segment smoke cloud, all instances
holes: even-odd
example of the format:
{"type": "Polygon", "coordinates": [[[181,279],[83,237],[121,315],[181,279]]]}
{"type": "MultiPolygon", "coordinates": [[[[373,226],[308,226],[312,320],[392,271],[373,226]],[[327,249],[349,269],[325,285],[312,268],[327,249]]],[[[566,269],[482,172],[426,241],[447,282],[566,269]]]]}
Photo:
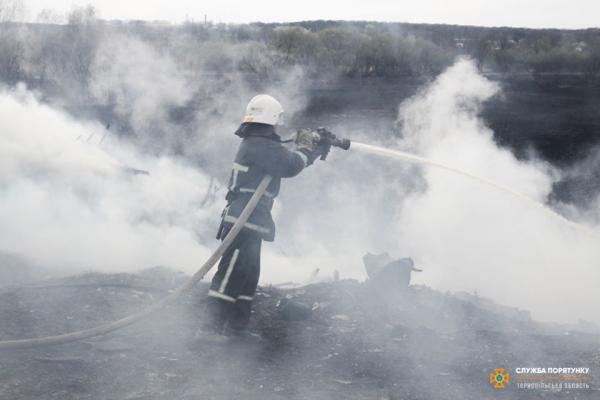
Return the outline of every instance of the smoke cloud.
{"type": "MultiPolygon", "coordinates": [[[[441,290],[475,292],[500,303],[531,311],[534,318],[550,321],[573,322],[581,318],[599,322],[596,283],[600,277],[595,267],[600,259],[600,249],[596,239],[570,228],[543,212],[498,189],[449,171],[353,152],[352,147],[348,154],[333,150],[326,163],[319,162],[291,182],[284,182],[277,218],[281,234],[266,256],[269,277],[275,275],[281,281],[298,280],[303,283],[313,269],[320,268],[319,280],[328,280],[337,268],[343,278],[366,279],[361,257],[368,251],[376,253],[387,251],[395,258],[411,256],[423,273],[413,274],[413,281],[441,290]]],[[[496,145],[492,132],[478,114],[484,101],[500,93],[498,85],[480,75],[472,61],[460,60],[419,93],[400,106],[397,123],[401,139],[395,139],[391,132],[368,136],[370,123],[360,126],[333,126],[333,131],[359,141],[410,152],[462,170],[502,185],[551,207],[571,220],[598,232],[598,194],[589,193],[593,205],[587,209],[550,201],[553,186],[564,174],[540,159],[519,160],[509,150],[496,145]]]]}
{"type": "Polygon", "coordinates": [[[189,272],[210,254],[203,241],[213,216],[219,209],[197,207],[208,189],[209,179],[180,159],[145,156],[107,132],[101,124],[76,122],[66,115],[39,103],[31,94],[21,88],[14,92],[0,94],[0,118],[2,125],[0,139],[0,183],[2,187],[0,198],[0,220],[3,228],[0,234],[0,251],[15,254],[49,267],[75,270],[124,271],[164,264],[189,272]],[[133,171],[132,168],[149,171],[150,175],[133,171]]]}
{"type": "MultiPolygon", "coordinates": [[[[427,189],[410,194],[396,218],[402,239],[417,262],[428,272],[419,277],[421,281],[440,289],[474,291],[502,303],[533,311],[534,317],[548,320],[575,320],[582,318],[599,321],[596,284],[599,274],[595,267],[600,259],[600,248],[596,240],[566,227],[544,214],[493,188],[446,171],[425,167],[421,173],[427,189]]],[[[509,151],[498,146],[493,139],[493,133],[478,116],[482,102],[499,92],[497,86],[478,74],[473,62],[462,60],[449,69],[421,93],[400,107],[399,120],[404,135],[398,146],[442,163],[459,168],[503,185],[543,203],[547,203],[553,185],[560,173],[539,160],[520,161],[509,151]]],[[[567,217],[598,231],[598,223],[571,207],[567,217]]]]}
{"type": "Polygon", "coordinates": [[[99,112],[97,119],[82,121],[41,102],[24,86],[0,92],[0,181],[2,188],[0,195],[0,252],[14,254],[45,267],[67,271],[129,272],[162,264],[189,273],[194,273],[218,245],[215,236],[225,202],[223,185],[229,180],[230,169],[239,141],[233,133],[241,121],[247,102],[258,92],[272,93],[286,105],[286,117],[289,121],[306,105],[306,95],[302,93],[303,71],[294,67],[262,88],[251,82],[226,77],[192,76],[180,70],[171,57],[133,36],[116,34],[101,42],[94,59],[89,88],[89,101],[110,111],[99,112]]]}
{"type": "Polygon", "coordinates": [[[165,143],[159,138],[169,131],[169,137],[175,137],[174,131],[181,134],[180,129],[169,117],[169,111],[176,107],[183,107],[193,96],[193,86],[189,85],[177,69],[176,64],[168,57],[164,57],[155,49],[137,38],[119,35],[114,35],[102,42],[95,57],[93,79],[91,85],[91,91],[100,102],[113,105],[116,115],[126,122],[138,139],[146,145],[154,142],[157,146],[165,143]]]}

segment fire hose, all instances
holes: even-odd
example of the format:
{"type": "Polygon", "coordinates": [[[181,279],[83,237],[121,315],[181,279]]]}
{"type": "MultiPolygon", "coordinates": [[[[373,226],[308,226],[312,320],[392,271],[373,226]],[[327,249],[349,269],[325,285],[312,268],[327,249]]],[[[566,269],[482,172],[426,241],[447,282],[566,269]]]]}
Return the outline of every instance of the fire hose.
{"type": "Polygon", "coordinates": [[[169,305],[185,294],[200,281],[221,257],[233,241],[238,234],[256,206],[271,180],[272,176],[266,175],[261,182],[240,216],[222,242],[212,255],[197,272],[176,290],[166,297],[154,304],[134,314],[121,319],[92,328],[66,334],[30,339],[0,341],[0,350],[18,349],[61,344],[77,341],[109,333],[116,330],[129,326],[145,318],[169,305]]]}

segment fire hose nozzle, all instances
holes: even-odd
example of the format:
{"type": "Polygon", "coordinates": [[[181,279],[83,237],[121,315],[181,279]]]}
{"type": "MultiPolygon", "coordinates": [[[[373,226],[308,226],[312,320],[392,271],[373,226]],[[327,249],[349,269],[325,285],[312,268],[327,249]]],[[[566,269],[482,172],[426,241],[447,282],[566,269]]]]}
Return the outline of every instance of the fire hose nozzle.
{"type": "Polygon", "coordinates": [[[348,150],[349,149],[351,145],[351,141],[349,139],[343,138],[341,139],[336,139],[333,143],[332,141],[332,146],[337,147],[338,147],[344,150],[348,150]]]}
{"type": "Polygon", "coordinates": [[[317,132],[313,132],[315,146],[321,147],[321,160],[326,160],[326,159],[331,147],[337,147],[347,151],[350,148],[351,142],[349,139],[342,138],[338,139],[335,134],[322,127],[318,127],[317,132]]]}

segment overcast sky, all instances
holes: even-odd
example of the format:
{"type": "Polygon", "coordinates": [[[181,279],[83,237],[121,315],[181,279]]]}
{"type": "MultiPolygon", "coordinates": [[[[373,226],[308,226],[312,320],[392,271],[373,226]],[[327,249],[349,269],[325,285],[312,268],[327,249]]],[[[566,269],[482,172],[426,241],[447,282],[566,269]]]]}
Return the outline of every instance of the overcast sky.
{"type": "Polygon", "coordinates": [[[203,20],[206,13],[213,22],[287,22],[307,20],[372,20],[390,22],[435,23],[487,26],[504,26],[542,28],[584,28],[600,26],[600,0],[353,0],[229,0],[213,1],[191,0],[26,0],[31,20],[45,7],[65,13],[74,5],[92,4],[99,9],[104,19],[120,19],[167,20],[180,23],[186,19],[203,20]]]}

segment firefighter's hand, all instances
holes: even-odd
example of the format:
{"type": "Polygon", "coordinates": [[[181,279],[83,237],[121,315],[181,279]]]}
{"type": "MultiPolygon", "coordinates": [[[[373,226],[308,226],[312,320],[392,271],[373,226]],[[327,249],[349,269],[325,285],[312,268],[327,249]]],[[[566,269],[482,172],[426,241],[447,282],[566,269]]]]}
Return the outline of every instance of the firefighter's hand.
{"type": "Polygon", "coordinates": [[[313,162],[320,158],[326,151],[326,147],[322,144],[318,145],[315,145],[312,154],[312,162],[313,162]]]}
{"type": "Polygon", "coordinates": [[[310,129],[303,128],[297,131],[297,137],[295,143],[297,144],[297,148],[303,148],[307,149],[312,152],[314,149],[314,138],[310,129]]]}

